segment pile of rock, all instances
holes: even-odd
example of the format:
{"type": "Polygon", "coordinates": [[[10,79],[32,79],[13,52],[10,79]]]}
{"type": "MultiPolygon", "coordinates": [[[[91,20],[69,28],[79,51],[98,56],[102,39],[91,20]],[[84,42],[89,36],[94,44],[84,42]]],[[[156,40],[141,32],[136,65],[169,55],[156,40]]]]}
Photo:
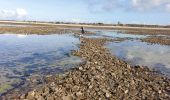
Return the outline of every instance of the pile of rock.
{"type": "Polygon", "coordinates": [[[170,37],[164,36],[149,36],[149,37],[141,39],[144,43],[145,42],[156,44],[166,45],[170,45],[170,37]]]}

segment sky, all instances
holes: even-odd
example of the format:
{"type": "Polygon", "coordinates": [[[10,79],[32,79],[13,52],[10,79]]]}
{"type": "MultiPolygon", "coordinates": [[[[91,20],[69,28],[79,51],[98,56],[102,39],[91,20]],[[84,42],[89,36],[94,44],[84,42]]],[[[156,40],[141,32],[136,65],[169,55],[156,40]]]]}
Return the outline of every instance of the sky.
{"type": "Polygon", "coordinates": [[[44,21],[53,21],[74,22],[84,22],[91,23],[95,22],[110,23],[117,23],[119,20],[121,23],[125,23],[148,24],[157,24],[170,25],[170,0],[0,0],[0,20],[23,20],[44,21]]]}

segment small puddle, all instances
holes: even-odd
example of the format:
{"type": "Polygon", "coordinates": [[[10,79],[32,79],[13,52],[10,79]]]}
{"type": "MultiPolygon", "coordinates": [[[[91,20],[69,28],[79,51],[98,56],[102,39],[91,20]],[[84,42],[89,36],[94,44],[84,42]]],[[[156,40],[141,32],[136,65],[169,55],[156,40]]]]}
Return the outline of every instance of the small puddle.
{"type": "Polygon", "coordinates": [[[32,74],[36,73],[44,75],[51,74],[63,73],[64,71],[69,69],[73,67],[81,62],[81,59],[78,57],[70,55],[72,50],[77,50],[78,48],[77,46],[80,42],[78,38],[76,38],[71,34],[64,34],[60,35],[56,34],[48,35],[28,35],[8,34],[1,34],[0,37],[0,94],[5,92],[10,89],[13,88],[14,84],[20,83],[32,74]]]}
{"type": "Polygon", "coordinates": [[[143,42],[136,40],[130,41],[132,40],[127,40],[125,41],[119,42],[115,42],[109,43],[105,46],[108,48],[109,48],[112,54],[128,62],[133,65],[138,65],[147,66],[156,70],[166,75],[170,76],[170,46],[156,45],[158,44],[153,45],[143,42]]]}

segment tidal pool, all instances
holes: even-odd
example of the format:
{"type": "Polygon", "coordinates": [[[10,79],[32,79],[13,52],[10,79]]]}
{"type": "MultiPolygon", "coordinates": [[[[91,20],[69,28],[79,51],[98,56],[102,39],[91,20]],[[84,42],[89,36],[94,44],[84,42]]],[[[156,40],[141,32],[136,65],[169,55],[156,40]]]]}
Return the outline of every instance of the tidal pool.
{"type": "Polygon", "coordinates": [[[73,67],[81,62],[81,59],[78,57],[70,55],[72,50],[77,50],[78,48],[77,46],[80,42],[78,38],[76,38],[71,34],[64,34],[60,35],[56,34],[50,35],[30,35],[10,34],[1,34],[0,37],[0,94],[5,92],[5,91],[10,89],[13,88],[13,85],[21,82],[26,79],[26,78],[32,74],[36,73],[44,75],[51,74],[63,73],[64,71],[69,69],[73,67]]]}
{"type": "Polygon", "coordinates": [[[106,47],[109,48],[112,54],[128,62],[133,65],[138,65],[147,66],[156,70],[166,75],[170,76],[170,46],[167,46],[155,44],[151,44],[143,42],[136,40],[125,40],[127,41],[117,42],[112,42],[107,44],[106,47]]]}
{"type": "Polygon", "coordinates": [[[90,31],[94,32],[97,34],[87,35],[84,37],[91,38],[127,38],[134,39],[141,38],[145,38],[150,35],[140,35],[130,34],[126,34],[122,32],[115,30],[87,30],[90,31]]]}

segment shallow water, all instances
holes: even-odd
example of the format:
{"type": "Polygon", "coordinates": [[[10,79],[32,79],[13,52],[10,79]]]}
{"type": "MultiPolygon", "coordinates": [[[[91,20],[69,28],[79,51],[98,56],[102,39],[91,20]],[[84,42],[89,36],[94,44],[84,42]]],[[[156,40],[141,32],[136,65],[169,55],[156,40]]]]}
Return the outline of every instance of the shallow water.
{"type": "Polygon", "coordinates": [[[130,41],[132,40],[126,40],[128,41],[116,42],[108,43],[106,47],[110,49],[112,54],[132,64],[133,65],[140,65],[147,66],[156,70],[160,72],[169,76],[170,76],[170,46],[166,46],[154,44],[150,44],[136,40],[130,41]]]}
{"type": "Polygon", "coordinates": [[[138,65],[149,66],[149,67],[154,69],[159,72],[164,74],[170,76],[170,46],[167,46],[155,44],[151,44],[139,41],[139,39],[144,38],[151,36],[161,36],[159,35],[143,35],[127,34],[114,30],[88,30],[91,31],[96,32],[96,34],[90,35],[85,36],[85,37],[90,38],[109,38],[114,39],[125,38],[125,40],[123,41],[115,41],[107,44],[106,47],[110,49],[112,54],[118,57],[119,58],[124,60],[128,62],[133,65],[138,65]]]}
{"type": "Polygon", "coordinates": [[[10,27],[27,27],[32,25],[26,25],[14,24],[0,24],[0,27],[7,27],[5,26],[10,27]]]}
{"type": "Polygon", "coordinates": [[[48,74],[52,74],[61,73],[70,68],[81,62],[80,58],[71,55],[71,50],[75,50],[79,48],[76,46],[80,43],[79,39],[70,34],[70,35],[66,34],[60,35],[55,34],[51,35],[28,35],[8,34],[1,34],[0,37],[0,93],[2,93],[8,89],[13,88],[12,84],[18,83],[22,81],[30,75],[36,73],[45,75],[48,74]]]}
{"type": "Polygon", "coordinates": [[[133,34],[135,35],[131,34],[126,34],[119,31],[113,30],[87,30],[90,31],[94,32],[97,34],[88,35],[84,37],[91,38],[130,38],[134,39],[141,38],[145,38],[150,35],[137,35],[133,34]]]}

